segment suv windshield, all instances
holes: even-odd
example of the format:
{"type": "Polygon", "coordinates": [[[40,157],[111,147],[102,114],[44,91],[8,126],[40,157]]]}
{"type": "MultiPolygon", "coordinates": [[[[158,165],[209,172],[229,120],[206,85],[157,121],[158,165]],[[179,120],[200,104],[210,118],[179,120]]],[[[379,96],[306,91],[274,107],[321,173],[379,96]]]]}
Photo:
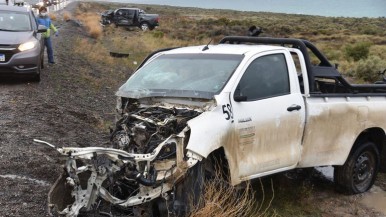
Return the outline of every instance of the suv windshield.
{"type": "Polygon", "coordinates": [[[15,12],[7,11],[0,11],[0,30],[3,31],[31,31],[32,29],[29,15],[26,13],[15,12]]]}
{"type": "Polygon", "coordinates": [[[243,58],[243,55],[223,54],[165,54],[156,58],[141,68],[121,87],[117,93],[120,96],[136,98],[157,96],[176,97],[186,97],[211,99],[214,95],[219,93],[222,89],[231,75],[235,70],[243,58]]]}

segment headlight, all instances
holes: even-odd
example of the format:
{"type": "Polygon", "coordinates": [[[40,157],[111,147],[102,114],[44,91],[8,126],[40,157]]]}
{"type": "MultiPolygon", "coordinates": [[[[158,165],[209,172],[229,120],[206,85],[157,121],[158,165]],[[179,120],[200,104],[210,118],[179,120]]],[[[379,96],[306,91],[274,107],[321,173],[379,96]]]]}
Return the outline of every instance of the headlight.
{"type": "Polygon", "coordinates": [[[31,41],[29,42],[27,42],[22,44],[17,48],[21,51],[24,51],[32,49],[37,45],[37,41],[31,41]]]}

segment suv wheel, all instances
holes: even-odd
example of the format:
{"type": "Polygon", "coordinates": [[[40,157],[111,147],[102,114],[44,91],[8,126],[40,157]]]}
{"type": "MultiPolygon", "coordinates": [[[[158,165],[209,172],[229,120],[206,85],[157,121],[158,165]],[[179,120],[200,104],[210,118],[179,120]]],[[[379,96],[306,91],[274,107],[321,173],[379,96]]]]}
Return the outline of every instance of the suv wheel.
{"type": "Polygon", "coordinates": [[[42,66],[42,63],[40,63],[37,68],[37,74],[35,75],[34,76],[32,79],[33,82],[40,82],[41,78],[40,78],[42,66]]]}
{"type": "MultiPolygon", "coordinates": [[[[41,62],[40,60],[41,67],[39,68],[44,69],[44,54],[42,54],[41,57],[41,62]]],[[[39,72],[39,74],[40,74],[40,73],[39,72]]]]}

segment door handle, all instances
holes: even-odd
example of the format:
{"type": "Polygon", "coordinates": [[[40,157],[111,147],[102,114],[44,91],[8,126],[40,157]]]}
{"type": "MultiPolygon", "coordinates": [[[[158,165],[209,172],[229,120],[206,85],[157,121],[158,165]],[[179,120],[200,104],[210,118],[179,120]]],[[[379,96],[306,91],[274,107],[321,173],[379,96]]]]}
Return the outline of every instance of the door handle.
{"type": "Polygon", "coordinates": [[[287,108],[287,111],[291,112],[295,110],[300,110],[301,108],[301,106],[299,105],[291,105],[291,106],[287,108]]]}

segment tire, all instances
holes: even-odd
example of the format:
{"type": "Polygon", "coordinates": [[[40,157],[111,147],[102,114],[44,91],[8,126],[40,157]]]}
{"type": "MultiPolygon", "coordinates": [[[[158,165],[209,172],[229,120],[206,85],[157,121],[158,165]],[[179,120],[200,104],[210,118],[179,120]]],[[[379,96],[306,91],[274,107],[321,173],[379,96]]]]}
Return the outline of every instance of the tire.
{"type": "Polygon", "coordinates": [[[220,179],[224,181],[228,180],[228,164],[223,159],[210,156],[210,158],[204,159],[191,168],[186,175],[183,181],[177,185],[174,193],[175,197],[173,208],[176,216],[186,216],[194,209],[200,208],[205,205],[202,199],[205,192],[204,193],[205,182],[215,179],[220,179]],[[219,164],[225,167],[223,168],[219,168],[219,164]]]}
{"type": "Polygon", "coordinates": [[[337,186],[337,190],[350,194],[356,194],[365,192],[371,188],[374,183],[377,174],[379,169],[380,161],[380,156],[379,151],[377,147],[374,143],[369,141],[365,141],[357,146],[355,148],[350,154],[348,158],[343,166],[336,166],[334,170],[334,181],[337,186]]]}
{"type": "Polygon", "coordinates": [[[42,69],[44,69],[44,54],[42,54],[41,57],[41,62],[40,60],[41,68],[42,69]]]}
{"type": "Polygon", "coordinates": [[[33,82],[40,82],[41,79],[40,74],[41,76],[42,63],[39,63],[38,67],[37,68],[37,74],[35,75],[34,76],[32,79],[33,82]]]}
{"type": "Polygon", "coordinates": [[[199,200],[203,193],[204,184],[205,178],[205,168],[206,160],[201,160],[203,161],[199,162],[189,170],[185,177],[183,181],[177,185],[174,194],[175,194],[175,198],[173,206],[173,210],[176,216],[187,216],[193,208],[199,204],[199,200]]]}
{"type": "Polygon", "coordinates": [[[142,22],[140,25],[140,27],[142,31],[146,31],[150,29],[150,27],[148,23],[146,22],[142,22]]]}

